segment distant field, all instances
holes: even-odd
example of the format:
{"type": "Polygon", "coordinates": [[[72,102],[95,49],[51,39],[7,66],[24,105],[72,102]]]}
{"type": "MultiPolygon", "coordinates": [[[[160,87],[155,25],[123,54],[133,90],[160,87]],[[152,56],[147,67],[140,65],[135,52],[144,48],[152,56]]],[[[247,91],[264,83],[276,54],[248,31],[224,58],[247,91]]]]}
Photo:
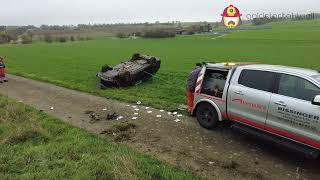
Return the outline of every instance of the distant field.
{"type": "Polygon", "coordinates": [[[172,39],[139,39],[135,40],[127,39],[104,38],[85,42],[72,42],[63,44],[57,43],[49,44],[41,43],[37,43],[29,45],[10,45],[0,46],[0,55],[7,55],[7,63],[9,72],[54,83],[71,88],[93,93],[112,98],[127,101],[139,101],[157,107],[164,107],[168,109],[174,109],[177,105],[186,103],[185,92],[185,81],[189,73],[192,69],[195,63],[210,60],[218,62],[225,61],[256,61],[262,63],[279,64],[311,68],[320,69],[320,21],[307,21],[303,22],[294,22],[272,23],[272,29],[256,30],[245,30],[235,31],[221,38],[214,39],[214,36],[207,35],[183,36],[172,39]],[[99,70],[101,65],[106,64],[114,65],[130,57],[135,52],[139,52],[153,55],[161,57],[162,61],[162,66],[158,74],[150,81],[135,87],[119,89],[98,90],[98,79],[94,76],[99,70]]]}

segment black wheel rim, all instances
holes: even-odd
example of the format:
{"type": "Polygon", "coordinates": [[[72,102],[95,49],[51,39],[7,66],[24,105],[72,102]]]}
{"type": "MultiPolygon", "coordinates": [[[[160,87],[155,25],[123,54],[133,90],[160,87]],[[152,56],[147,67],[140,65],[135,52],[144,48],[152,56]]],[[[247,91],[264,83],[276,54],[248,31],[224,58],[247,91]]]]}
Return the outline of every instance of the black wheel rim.
{"type": "Polygon", "coordinates": [[[213,115],[212,111],[208,108],[204,108],[201,112],[200,110],[199,117],[200,121],[207,123],[208,123],[212,122],[213,118],[212,120],[213,115]]]}

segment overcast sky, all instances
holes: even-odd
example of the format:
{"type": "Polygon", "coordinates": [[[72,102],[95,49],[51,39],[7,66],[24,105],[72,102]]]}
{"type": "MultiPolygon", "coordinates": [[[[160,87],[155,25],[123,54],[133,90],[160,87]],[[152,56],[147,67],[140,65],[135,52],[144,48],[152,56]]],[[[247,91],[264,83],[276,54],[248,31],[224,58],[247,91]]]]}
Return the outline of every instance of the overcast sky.
{"type": "Polygon", "coordinates": [[[238,7],[243,15],[244,20],[248,14],[263,13],[301,13],[320,12],[320,0],[0,0],[1,4],[0,9],[0,25],[30,25],[53,24],[66,25],[84,23],[82,24],[95,23],[107,23],[130,22],[152,22],[157,21],[164,22],[176,20],[181,21],[220,21],[221,17],[220,15],[225,7],[232,4],[238,7]]]}

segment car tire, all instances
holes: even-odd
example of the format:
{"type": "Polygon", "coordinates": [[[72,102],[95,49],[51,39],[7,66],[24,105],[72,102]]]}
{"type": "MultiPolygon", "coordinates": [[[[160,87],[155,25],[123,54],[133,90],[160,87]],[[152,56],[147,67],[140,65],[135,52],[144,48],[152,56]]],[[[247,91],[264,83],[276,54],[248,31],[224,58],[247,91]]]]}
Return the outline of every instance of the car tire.
{"type": "Polygon", "coordinates": [[[196,116],[198,121],[201,126],[207,129],[211,129],[210,130],[217,128],[219,124],[219,120],[217,111],[216,110],[213,106],[208,103],[202,103],[197,107],[196,112],[196,116]]]}

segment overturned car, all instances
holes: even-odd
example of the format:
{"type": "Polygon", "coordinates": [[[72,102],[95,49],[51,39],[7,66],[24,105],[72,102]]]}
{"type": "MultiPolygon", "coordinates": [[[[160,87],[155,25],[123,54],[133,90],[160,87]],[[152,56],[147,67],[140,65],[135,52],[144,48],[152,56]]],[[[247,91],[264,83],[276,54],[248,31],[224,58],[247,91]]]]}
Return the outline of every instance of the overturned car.
{"type": "Polygon", "coordinates": [[[101,70],[97,75],[101,80],[101,88],[114,87],[125,87],[134,85],[141,82],[149,80],[160,68],[161,61],[159,58],[147,55],[142,55],[136,52],[129,61],[122,63],[112,67],[108,65],[104,65],[101,70]]]}

